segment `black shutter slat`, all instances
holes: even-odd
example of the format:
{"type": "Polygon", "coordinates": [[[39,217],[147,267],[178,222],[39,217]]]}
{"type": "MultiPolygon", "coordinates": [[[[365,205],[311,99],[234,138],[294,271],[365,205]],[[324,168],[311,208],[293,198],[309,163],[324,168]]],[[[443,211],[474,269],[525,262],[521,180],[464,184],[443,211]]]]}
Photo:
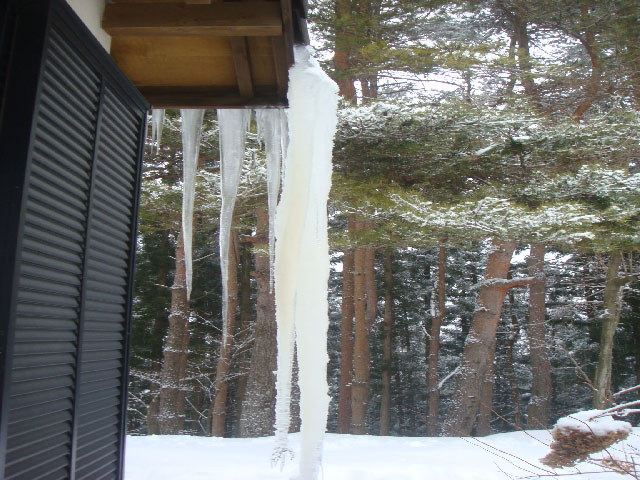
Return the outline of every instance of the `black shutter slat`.
{"type": "Polygon", "coordinates": [[[43,176],[46,183],[52,183],[58,186],[61,191],[65,191],[66,185],[76,186],[82,189],[87,188],[88,176],[88,172],[82,168],[82,161],[88,152],[79,149],[59,133],[65,132],[58,130],[58,135],[51,124],[38,124],[39,133],[36,139],[38,143],[34,145],[33,153],[34,163],[40,164],[42,170],[38,173],[43,176]],[[49,159],[55,155],[58,164],[65,169],[61,171],[53,171],[49,168],[49,159]]]}
{"type": "Polygon", "coordinates": [[[109,438],[99,450],[91,450],[88,455],[81,457],[83,467],[77,470],[77,479],[84,479],[93,480],[98,477],[103,477],[109,471],[115,471],[117,463],[117,438],[109,438]]]}
{"type": "MultiPolygon", "coordinates": [[[[109,409],[118,405],[120,399],[115,395],[119,392],[114,392],[114,396],[105,396],[103,392],[94,393],[89,391],[86,395],[83,395],[83,402],[79,414],[79,418],[81,421],[91,417],[100,418],[100,412],[109,409]]],[[[106,418],[112,418],[110,416],[106,418]]],[[[82,429],[82,423],[80,427],[82,429]]]]}
{"type": "MultiPolygon", "coordinates": [[[[54,377],[47,379],[40,378],[36,380],[25,382],[16,382],[14,389],[16,397],[17,396],[30,394],[38,392],[43,392],[52,389],[58,388],[61,384],[60,380],[54,377]]],[[[69,376],[67,388],[73,386],[73,379],[69,376]]]]}
{"type": "Polygon", "coordinates": [[[128,215],[131,210],[131,205],[127,205],[122,202],[113,202],[113,196],[111,190],[102,184],[101,186],[96,186],[94,194],[97,196],[95,197],[100,199],[100,203],[107,203],[111,201],[111,206],[112,208],[111,213],[124,216],[124,218],[128,218],[128,215]]]}
{"type": "Polygon", "coordinates": [[[50,270],[45,271],[36,265],[23,264],[22,267],[22,273],[21,278],[33,278],[44,281],[55,282],[71,286],[77,286],[77,277],[70,273],[58,271],[50,270]]]}
{"type": "MultiPolygon", "coordinates": [[[[103,263],[116,269],[126,271],[128,265],[124,258],[119,254],[113,253],[115,249],[114,247],[110,247],[108,243],[94,236],[94,247],[92,251],[92,261],[95,262],[94,265],[98,265],[99,263],[103,263]]],[[[127,281],[123,279],[120,283],[124,283],[127,281]]]]}
{"type": "MultiPolygon", "coordinates": [[[[26,264],[36,268],[39,267],[43,275],[47,274],[49,269],[68,274],[75,275],[79,275],[79,268],[73,262],[81,258],[80,254],[65,249],[57,248],[50,244],[35,242],[31,243],[27,238],[25,242],[22,258],[26,264]]],[[[50,231],[42,229],[49,234],[50,239],[55,238],[50,231]]],[[[28,227],[38,227],[35,223],[28,227]]]]}
{"type": "Polygon", "coordinates": [[[28,290],[40,291],[46,294],[52,294],[56,295],[77,297],[78,293],[78,289],[74,286],[63,283],[55,283],[34,277],[22,275],[19,280],[23,289],[28,290]]]}
{"type": "Polygon", "coordinates": [[[99,362],[90,363],[88,362],[84,364],[84,373],[90,373],[92,377],[95,374],[107,374],[107,372],[111,372],[111,374],[117,374],[118,370],[123,366],[119,359],[115,360],[110,360],[99,362]]]}
{"type": "Polygon", "coordinates": [[[54,209],[66,216],[80,221],[84,220],[79,210],[83,208],[82,202],[76,199],[70,197],[62,198],[52,193],[50,188],[38,188],[34,181],[33,187],[29,193],[30,199],[31,201],[40,206],[46,205],[49,209],[54,209]]]}
{"type": "MultiPolygon", "coordinates": [[[[68,449],[65,445],[64,438],[57,438],[49,440],[50,447],[39,452],[20,462],[7,462],[5,477],[6,480],[15,479],[21,480],[27,478],[33,479],[46,478],[56,474],[55,478],[65,478],[68,465],[68,449]]],[[[21,454],[18,458],[23,458],[21,454]]]]}
{"type": "Polygon", "coordinates": [[[42,209],[40,210],[32,202],[28,207],[29,218],[26,226],[27,228],[32,226],[36,229],[43,230],[50,234],[59,236],[71,240],[82,241],[83,239],[73,229],[79,226],[78,222],[74,222],[49,210],[42,209]],[[53,214],[51,218],[46,217],[49,212],[53,214]]]}
{"type": "Polygon", "coordinates": [[[64,377],[72,378],[73,369],[68,365],[49,365],[49,366],[20,369],[15,369],[14,376],[15,383],[20,389],[20,385],[24,382],[37,381],[49,379],[49,378],[64,377]]]}
{"type": "MultiPolygon", "coordinates": [[[[73,308],[52,307],[50,306],[37,305],[25,303],[18,304],[17,314],[23,315],[31,317],[36,316],[47,317],[61,319],[69,319],[77,317],[77,309],[73,308]]],[[[46,323],[42,323],[41,327],[46,327],[46,323]]],[[[20,328],[24,328],[22,324],[20,328]]],[[[30,328],[34,328],[31,325],[30,328]]]]}
{"type": "Polygon", "coordinates": [[[24,328],[17,332],[14,338],[15,342],[61,342],[59,341],[68,342],[73,342],[77,339],[72,330],[54,330],[50,331],[36,328],[28,329],[30,328],[24,328]]]}
{"type": "Polygon", "coordinates": [[[39,354],[16,356],[13,361],[14,365],[14,369],[41,367],[71,365],[74,359],[74,355],[66,353],[50,354],[39,354]]]}
{"type": "Polygon", "coordinates": [[[66,307],[75,308],[77,305],[77,299],[72,297],[68,297],[61,295],[51,294],[43,290],[37,291],[39,290],[28,289],[23,287],[18,295],[18,300],[33,305],[42,305],[54,307],[66,307]]]}
{"type": "Polygon", "coordinates": [[[25,410],[30,409],[35,406],[42,406],[43,411],[49,408],[55,410],[60,402],[65,402],[67,399],[72,398],[73,393],[72,382],[69,382],[69,385],[63,387],[62,382],[55,388],[47,390],[40,390],[37,395],[28,395],[30,396],[16,394],[12,395],[9,405],[10,410],[17,412],[21,412],[25,410]]]}
{"type": "Polygon", "coordinates": [[[126,295],[126,290],[123,282],[122,284],[117,284],[97,281],[91,276],[88,281],[91,290],[97,292],[102,292],[114,295],[120,295],[118,296],[126,295]]]}
{"type": "MultiPolygon", "coordinates": [[[[97,103],[97,98],[84,98],[77,95],[71,95],[66,91],[60,91],[58,98],[67,102],[68,107],[76,111],[80,115],[89,120],[93,118],[93,109],[90,107],[97,103]]],[[[44,81],[56,83],[64,81],[64,75],[59,70],[56,65],[51,62],[45,65],[43,72],[44,81]]]]}
{"type": "Polygon", "coordinates": [[[87,123],[84,119],[78,116],[77,112],[70,113],[67,111],[68,105],[64,105],[58,96],[51,96],[55,92],[44,92],[41,96],[41,114],[44,121],[63,128],[66,137],[75,142],[78,147],[86,149],[88,151],[92,151],[94,130],[87,123]]]}
{"type": "MultiPolygon", "coordinates": [[[[110,265],[107,261],[93,260],[90,259],[86,262],[89,263],[91,267],[102,271],[105,273],[113,275],[119,278],[126,277],[127,272],[125,268],[120,268],[110,265]]],[[[99,256],[100,254],[96,252],[96,256],[99,256]]]]}
{"type": "Polygon", "coordinates": [[[28,419],[11,424],[10,427],[20,431],[14,436],[20,445],[25,440],[20,438],[22,435],[32,438],[32,434],[38,434],[43,430],[48,428],[53,425],[62,424],[70,425],[72,417],[71,411],[65,410],[54,413],[50,413],[45,417],[28,419]]]}
{"type": "Polygon", "coordinates": [[[16,440],[20,444],[20,448],[24,448],[32,445],[42,439],[48,439],[54,436],[66,434],[68,433],[69,422],[71,418],[68,414],[67,419],[57,415],[56,420],[51,422],[47,425],[43,425],[36,430],[29,430],[15,436],[16,440]],[[37,431],[37,436],[33,434],[37,431]]]}
{"type": "MultiPolygon", "coordinates": [[[[21,422],[26,422],[28,423],[37,419],[42,419],[51,414],[65,411],[70,409],[72,405],[72,397],[70,396],[67,398],[60,398],[45,402],[39,405],[32,405],[27,407],[12,409],[11,414],[12,417],[10,425],[16,425],[21,422]]],[[[10,450],[13,446],[14,438],[11,436],[12,443],[8,447],[10,450]]],[[[16,427],[17,433],[19,433],[19,429],[16,427]]]]}
{"type": "MultiPolygon", "coordinates": [[[[106,227],[108,225],[120,231],[125,235],[129,234],[129,232],[123,229],[122,221],[129,217],[121,211],[127,209],[130,211],[130,206],[123,205],[110,199],[106,194],[103,198],[103,203],[98,207],[96,207],[96,212],[104,222],[106,227]],[[105,221],[109,219],[109,223],[105,221]]],[[[120,238],[125,238],[124,236],[120,238]]]]}
{"type": "Polygon", "coordinates": [[[121,358],[121,352],[94,352],[88,351],[84,360],[88,363],[93,362],[98,362],[114,360],[121,358]]]}

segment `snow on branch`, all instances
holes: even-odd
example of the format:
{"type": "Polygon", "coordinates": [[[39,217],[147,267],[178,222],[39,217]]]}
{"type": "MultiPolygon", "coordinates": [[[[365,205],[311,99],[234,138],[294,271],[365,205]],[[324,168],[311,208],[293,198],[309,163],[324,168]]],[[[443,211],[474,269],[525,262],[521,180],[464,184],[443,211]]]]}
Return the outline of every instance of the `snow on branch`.
{"type": "Polygon", "coordinates": [[[493,287],[495,286],[507,290],[513,288],[521,288],[527,286],[531,284],[535,281],[535,277],[523,277],[519,278],[506,279],[500,278],[489,278],[481,281],[472,286],[471,289],[472,291],[487,287],[493,287]]]}

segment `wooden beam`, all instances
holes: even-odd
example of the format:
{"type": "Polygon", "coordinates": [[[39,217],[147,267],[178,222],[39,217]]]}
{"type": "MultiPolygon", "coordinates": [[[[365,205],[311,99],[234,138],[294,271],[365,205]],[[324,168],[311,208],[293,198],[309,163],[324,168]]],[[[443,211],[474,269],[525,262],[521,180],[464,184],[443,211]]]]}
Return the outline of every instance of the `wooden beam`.
{"type": "Polygon", "coordinates": [[[287,55],[286,57],[284,38],[281,36],[271,38],[272,47],[275,69],[277,88],[277,93],[279,97],[286,98],[288,86],[288,74],[287,55]]]}
{"type": "Polygon", "coordinates": [[[112,36],[180,36],[203,35],[234,36],[268,36],[281,35],[283,30],[280,5],[275,2],[262,1],[246,2],[223,2],[206,5],[174,4],[156,4],[151,8],[149,4],[106,4],[102,22],[103,29],[112,36]]]}
{"type": "Polygon", "coordinates": [[[280,10],[283,26],[282,34],[284,39],[284,46],[286,55],[287,67],[293,65],[294,61],[294,55],[293,53],[294,39],[293,16],[291,0],[280,0],[280,10]]]}
{"type": "Polygon", "coordinates": [[[209,109],[226,108],[271,108],[288,106],[286,98],[279,97],[273,88],[261,88],[255,87],[255,96],[250,98],[240,95],[237,89],[227,89],[202,87],[184,88],[158,87],[139,87],[140,91],[151,105],[155,108],[205,108],[209,109]]]}
{"type": "Polygon", "coordinates": [[[239,92],[241,96],[248,97],[254,97],[253,83],[246,37],[233,37],[229,39],[233,56],[239,92]]]}

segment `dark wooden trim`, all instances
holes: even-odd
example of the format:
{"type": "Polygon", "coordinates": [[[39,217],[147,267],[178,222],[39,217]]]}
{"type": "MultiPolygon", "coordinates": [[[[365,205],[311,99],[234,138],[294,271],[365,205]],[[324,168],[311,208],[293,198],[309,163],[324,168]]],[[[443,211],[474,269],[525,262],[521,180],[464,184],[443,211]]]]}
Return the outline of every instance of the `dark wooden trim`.
{"type": "Polygon", "coordinates": [[[294,42],[293,14],[291,0],[280,0],[282,24],[282,36],[283,36],[287,67],[293,65],[294,61],[293,48],[294,42]]]}
{"type": "Polygon", "coordinates": [[[239,92],[241,96],[249,98],[254,96],[253,82],[249,57],[249,51],[246,37],[231,37],[229,40],[231,45],[239,92]]]}
{"type": "Polygon", "coordinates": [[[275,88],[254,86],[254,96],[250,98],[242,96],[236,87],[225,88],[193,87],[170,88],[164,87],[146,87],[140,86],[139,90],[154,108],[205,108],[209,109],[226,108],[288,107],[287,99],[278,95],[275,88]]]}
{"type": "Polygon", "coordinates": [[[275,67],[277,90],[277,97],[286,98],[288,86],[288,66],[285,59],[286,57],[284,39],[282,35],[278,37],[271,37],[271,41],[275,67]]]}
{"type": "Polygon", "coordinates": [[[150,8],[149,4],[106,4],[101,27],[112,36],[179,36],[202,35],[235,36],[269,36],[282,34],[282,25],[279,6],[274,2],[260,1],[258,2],[222,2],[209,5],[171,4],[155,4],[150,8]]]}

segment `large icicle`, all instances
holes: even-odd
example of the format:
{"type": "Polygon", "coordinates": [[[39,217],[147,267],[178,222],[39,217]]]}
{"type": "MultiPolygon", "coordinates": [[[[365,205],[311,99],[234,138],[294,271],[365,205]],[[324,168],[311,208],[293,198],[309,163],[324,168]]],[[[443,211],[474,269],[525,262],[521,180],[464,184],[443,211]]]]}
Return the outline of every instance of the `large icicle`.
{"type": "Polygon", "coordinates": [[[274,279],[275,257],[275,221],[276,209],[280,187],[282,154],[283,150],[283,139],[286,138],[286,114],[284,110],[280,109],[261,109],[256,111],[256,118],[258,129],[258,137],[264,144],[266,152],[269,231],[270,288],[273,288],[274,279]],[[285,122],[282,121],[284,116],[285,122]]]}
{"type": "Polygon", "coordinates": [[[159,152],[161,144],[162,135],[165,116],[165,109],[152,109],[152,136],[151,140],[156,143],[156,152],[159,152]]]}
{"type": "Polygon", "coordinates": [[[187,290],[187,297],[190,297],[192,282],[192,267],[193,263],[192,248],[193,211],[195,196],[195,185],[197,162],[204,114],[204,110],[200,109],[181,109],[182,125],[183,165],[183,189],[182,212],[182,230],[184,249],[185,267],[187,290]]]}
{"type": "Polygon", "coordinates": [[[295,47],[295,65],[290,69],[288,98],[290,106],[288,114],[289,142],[284,168],[283,192],[277,209],[276,226],[275,290],[278,330],[278,359],[275,460],[279,461],[288,449],[287,438],[290,420],[290,396],[294,333],[298,349],[301,425],[300,478],[306,480],[317,479],[322,453],[322,445],[326,424],[329,400],[326,376],[327,352],[329,258],[327,232],[327,199],[330,187],[332,146],[336,127],[337,87],[322,70],[312,57],[307,47],[295,47]]]}
{"type": "Polygon", "coordinates": [[[229,244],[233,212],[238,188],[244,155],[246,134],[251,117],[251,109],[221,109],[217,111],[218,116],[221,169],[221,186],[222,202],[220,218],[219,239],[220,260],[222,281],[222,296],[223,342],[226,346],[230,333],[228,329],[228,298],[229,244]]]}

